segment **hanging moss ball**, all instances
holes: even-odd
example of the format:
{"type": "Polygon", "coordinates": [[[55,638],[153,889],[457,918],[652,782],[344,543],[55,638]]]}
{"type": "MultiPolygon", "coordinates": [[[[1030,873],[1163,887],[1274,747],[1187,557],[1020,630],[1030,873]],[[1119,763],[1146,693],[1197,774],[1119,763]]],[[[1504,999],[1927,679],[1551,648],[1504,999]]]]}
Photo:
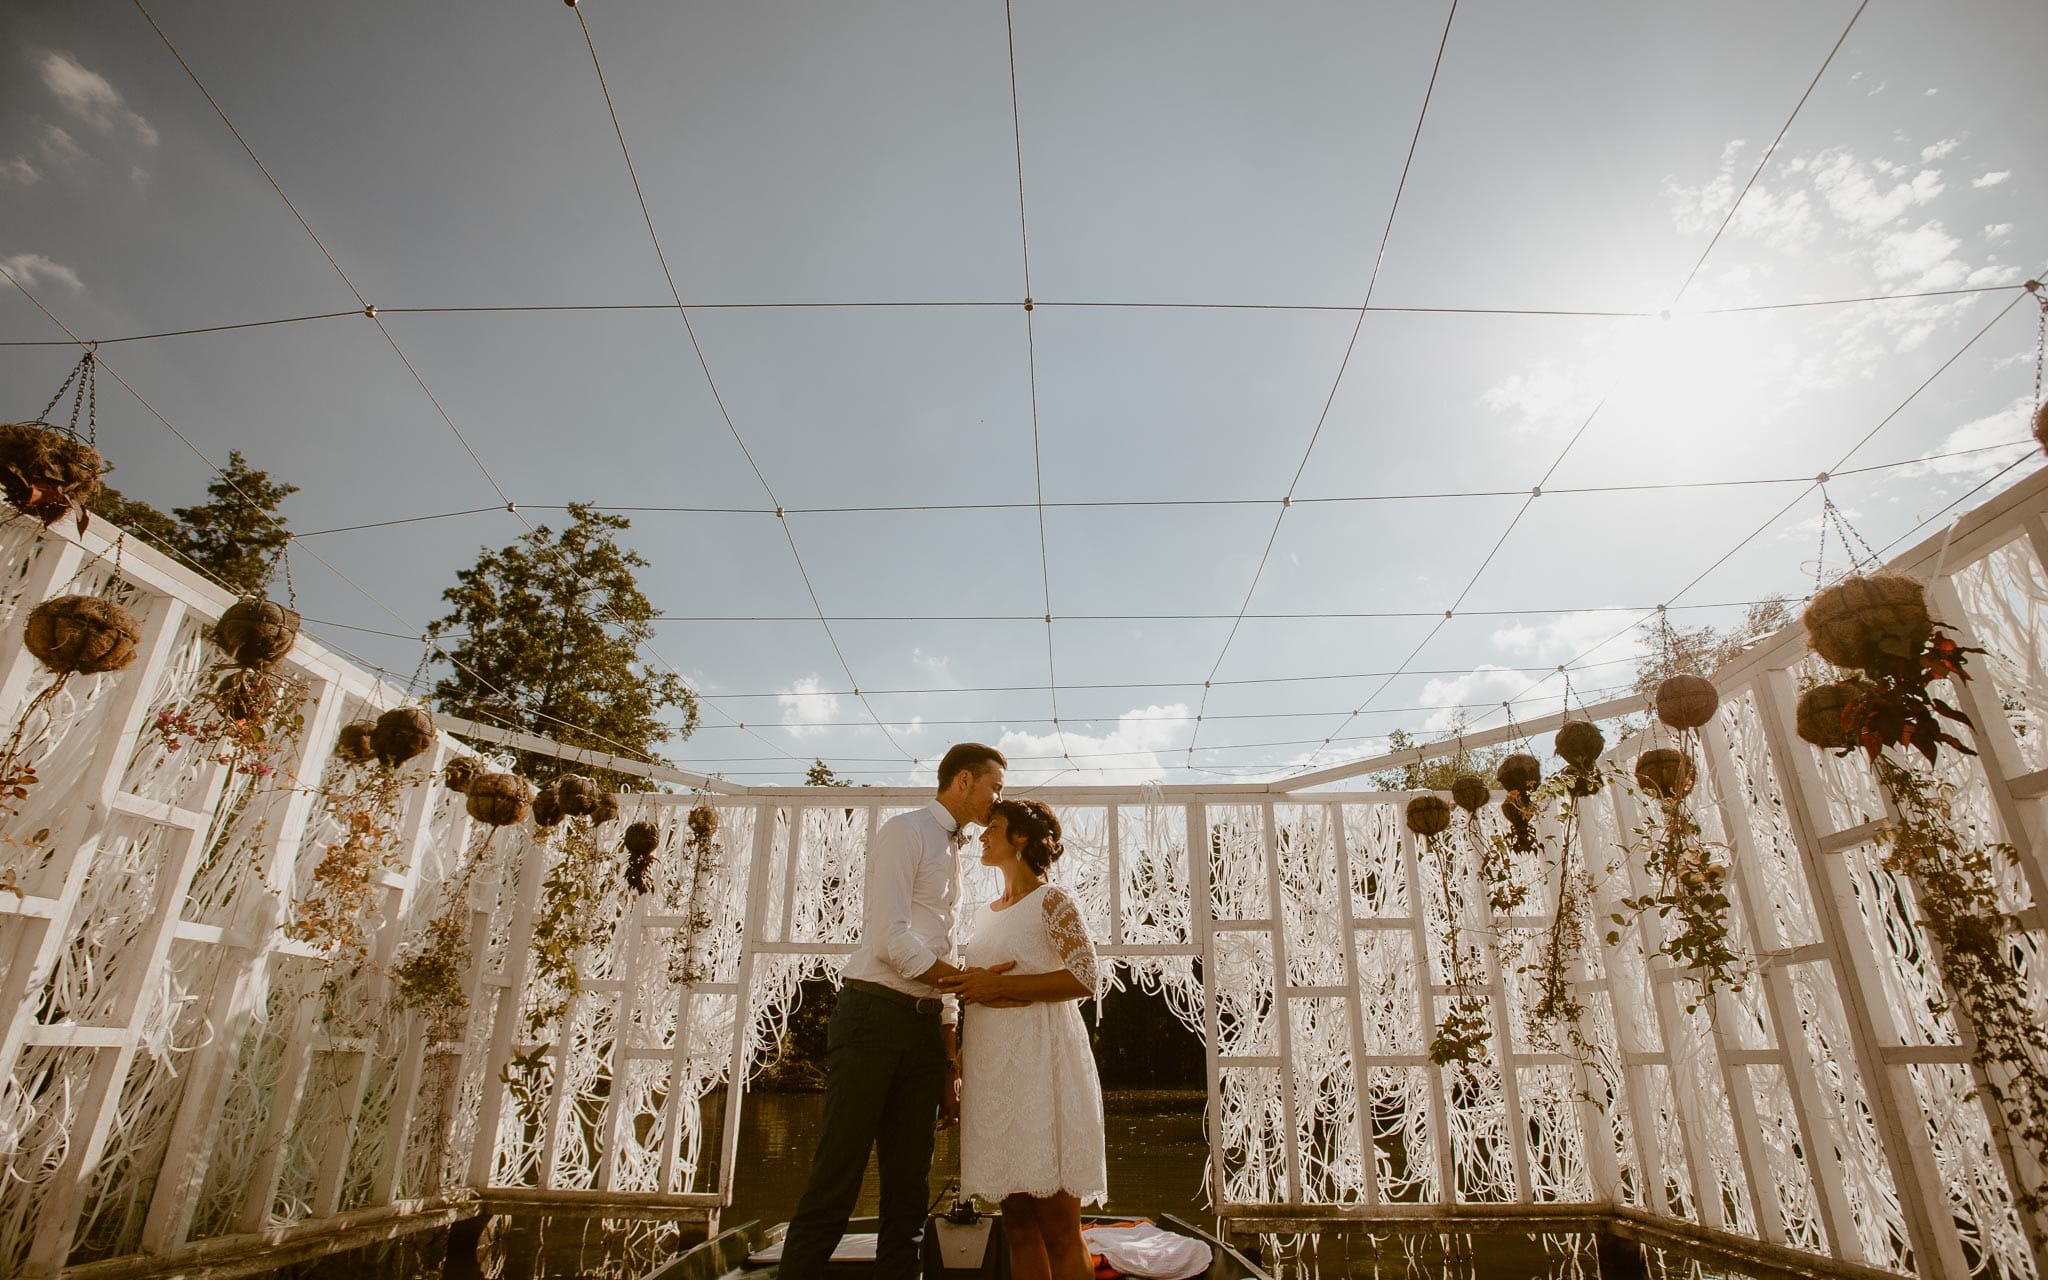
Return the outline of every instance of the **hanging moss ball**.
{"type": "Polygon", "coordinates": [[[506,826],[524,820],[531,811],[535,796],[533,785],[525,779],[506,773],[481,773],[470,781],[466,794],[466,809],[471,818],[495,826],[506,826]]]}
{"type": "Polygon", "coordinates": [[[581,775],[571,773],[558,776],[553,786],[563,813],[571,817],[580,817],[590,814],[597,803],[602,791],[592,779],[581,775]]]}
{"type": "Polygon", "coordinates": [[[1606,744],[1604,736],[1597,726],[1589,721],[1568,721],[1561,726],[1554,739],[1554,752],[1577,770],[1588,770],[1596,763],[1606,744]]]}
{"type": "Polygon", "coordinates": [[[1539,807],[1535,802],[1527,798],[1524,793],[1511,791],[1504,796],[1500,806],[1501,813],[1510,823],[1521,826],[1531,823],[1538,817],[1539,807]]]}
{"type": "Polygon", "coordinates": [[[1801,739],[1824,750],[1846,747],[1850,743],[1844,717],[1850,705],[1866,691],[1866,685],[1857,681],[1842,681],[1815,686],[1801,695],[1795,707],[1796,730],[1801,739]]]}
{"type": "Polygon", "coordinates": [[[1849,577],[1815,595],[1802,617],[1812,649],[1829,662],[1849,669],[1863,669],[1887,661],[1909,661],[1915,658],[1934,628],[1921,583],[1900,575],[1881,573],[1849,577]]]}
{"type": "Polygon", "coordinates": [[[219,712],[229,720],[247,723],[261,723],[270,719],[278,710],[287,685],[278,678],[262,671],[244,669],[227,672],[216,686],[212,701],[219,712]]]}
{"type": "Polygon", "coordinates": [[[239,601],[224,612],[214,629],[214,641],[236,664],[245,668],[260,669],[274,666],[289,654],[300,629],[300,614],[265,598],[250,598],[239,601]]]}
{"type": "Polygon", "coordinates": [[[2044,401],[2034,414],[2034,437],[2041,446],[2044,452],[2048,452],[2048,401],[2044,401]]]}
{"type": "Polygon", "coordinates": [[[344,725],[339,734],[334,751],[335,755],[350,763],[362,764],[376,757],[376,751],[373,740],[376,728],[375,721],[359,720],[344,725]]]}
{"type": "Polygon", "coordinates": [[[1496,779],[1503,790],[1513,793],[1527,794],[1540,785],[1542,777],[1541,765],[1535,756],[1525,753],[1510,754],[1497,768],[1496,779]]]}
{"type": "Polygon", "coordinates": [[[616,795],[606,792],[600,792],[588,812],[588,816],[593,826],[603,825],[617,819],[620,814],[620,808],[616,795]]]}
{"type": "Polygon", "coordinates": [[[1472,773],[1460,773],[1454,778],[1451,789],[1452,799],[1457,806],[1469,814],[1475,814],[1484,807],[1490,798],[1491,790],[1483,779],[1472,773]]]}
{"type": "Polygon", "coordinates": [[[118,603],[97,596],[69,595],[43,601],[31,610],[24,628],[24,646],[47,668],[58,675],[107,673],[124,669],[134,662],[142,628],[134,615],[118,603]]]}
{"type": "Polygon", "coordinates": [[[533,803],[532,817],[536,826],[542,829],[550,829],[560,824],[566,816],[561,808],[556,790],[551,786],[540,790],[533,803]]]}
{"type": "Polygon", "coordinates": [[[717,812],[707,805],[700,804],[693,807],[688,815],[687,823],[693,837],[700,841],[707,841],[715,835],[719,828],[719,818],[717,812]]]}
{"type": "Polygon", "coordinates": [[[1680,800],[1690,794],[1696,784],[1696,769],[1690,756],[1681,751],[1669,748],[1653,748],[1642,753],[1635,764],[1635,775],[1638,785],[1646,792],[1656,798],[1668,801],[1680,800]]]}
{"type": "Polygon", "coordinates": [[[434,744],[436,733],[432,718],[425,710],[415,707],[400,707],[384,712],[374,724],[374,749],[379,760],[388,767],[396,767],[426,752],[434,744]]]}
{"type": "Polygon", "coordinates": [[[1718,708],[1719,702],[1718,692],[1710,680],[1695,674],[1676,674],[1662,681],[1656,689],[1654,701],[1657,716],[1667,726],[1682,731],[1696,729],[1708,723],[1718,708]]]}
{"type": "Polygon", "coordinates": [[[643,857],[654,852],[658,848],[660,841],[659,828],[651,821],[637,821],[626,828],[623,840],[625,850],[628,854],[638,857],[643,857]]]}
{"type": "Polygon", "coordinates": [[[1407,804],[1405,816],[1408,829],[1415,834],[1426,838],[1439,834],[1448,828],[1451,818],[1451,806],[1439,796],[1426,794],[1414,797],[1407,804]]]}
{"type": "Polygon", "coordinates": [[[58,430],[39,423],[0,423],[0,488],[9,503],[48,527],[71,512],[78,512],[81,529],[87,521],[86,507],[100,488],[100,477],[106,468],[100,454],[93,447],[58,430]]]}
{"type": "Polygon", "coordinates": [[[486,771],[485,767],[476,757],[456,755],[450,757],[443,766],[442,775],[443,784],[450,790],[459,794],[467,792],[472,781],[486,771]]]}

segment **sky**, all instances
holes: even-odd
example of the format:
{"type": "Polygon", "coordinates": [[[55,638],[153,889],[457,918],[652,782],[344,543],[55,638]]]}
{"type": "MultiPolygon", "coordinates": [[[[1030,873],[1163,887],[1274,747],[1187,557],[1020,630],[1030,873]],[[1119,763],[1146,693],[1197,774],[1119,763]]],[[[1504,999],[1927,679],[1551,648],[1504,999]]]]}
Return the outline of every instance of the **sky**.
{"type": "Polygon", "coordinates": [[[1625,687],[1642,644],[1629,625],[1663,602],[1677,624],[1728,626],[1765,595],[1799,597],[1848,561],[1822,534],[1816,476],[1871,548],[1900,550],[2036,467],[2028,445],[2040,310],[2017,286],[2048,268],[2048,182],[2023,159],[2048,153],[2048,7],[2033,3],[1423,4],[918,3],[274,5],[15,2],[0,13],[0,268],[0,414],[33,417],[78,355],[39,303],[86,339],[152,409],[103,376],[98,435],[122,491],[167,508],[197,501],[230,448],[292,484],[293,579],[312,634],[406,680],[456,571],[580,500],[624,511],[660,621],[647,660],[700,690],[703,727],[665,752],[679,766],[753,783],[798,781],[814,757],[860,783],[922,782],[951,741],[993,741],[1012,756],[1012,783],[1247,782],[1373,755],[1396,728],[1427,737],[1557,710],[1568,664],[1574,701],[1625,687]],[[270,173],[287,205],[180,64],[179,54],[270,173]]]}

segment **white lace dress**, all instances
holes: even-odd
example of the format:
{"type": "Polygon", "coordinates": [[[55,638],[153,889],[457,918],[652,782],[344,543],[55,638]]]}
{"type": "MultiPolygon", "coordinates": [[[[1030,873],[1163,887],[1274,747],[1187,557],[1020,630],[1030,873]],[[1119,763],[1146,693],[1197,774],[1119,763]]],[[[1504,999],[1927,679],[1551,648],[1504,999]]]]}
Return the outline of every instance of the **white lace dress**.
{"type": "MultiPolygon", "coordinates": [[[[1005,1008],[971,1005],[963,1010],[961,1149],[963,1194],[995,1202],[1018,1192],[1042,1198],[1064,1190],[1086,1204],[1107,1200],[1103,1109],[1100,1088],[1079,1001],[1071,1000],[1005,1008]]],[[[977,916],[965,956],[968,964],[982,967],[1015,960],[1014,975],[1045,973],[1066,969],[1092,990],[1101,991],[1097,958],[1076,904],[1065,890],[1048,884],[1001,911],[987,906],[977,916]]]]}

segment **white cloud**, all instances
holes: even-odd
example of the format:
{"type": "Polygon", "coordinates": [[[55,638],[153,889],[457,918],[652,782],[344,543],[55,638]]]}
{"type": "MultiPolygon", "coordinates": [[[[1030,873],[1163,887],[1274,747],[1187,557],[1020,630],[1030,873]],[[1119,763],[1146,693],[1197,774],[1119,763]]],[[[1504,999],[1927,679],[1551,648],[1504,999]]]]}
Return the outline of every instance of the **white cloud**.
{"type": "Polygon", "coordinates": [[[1904,280],[1914,289],[1948,288],[1960,284],[1968,273],[1968,267],[1951,257],[1961,242],[1949,235],[1939,221],[1930,221],[1910,231],[1887,234],[1878,242],[1872,264],[1879,277],[1888,280],[1904,280]]]}
{"type": "Polygon", "coordinates": [[[1871,231],[1897,220],[1913,207],[1931,202],[1945,190],[1939,170],[1922,170],[1911,179],[1881,189],[1861,162],[1847,152],[1831,151],[1816,158],[1812,182],[1838,218],[1871,231]]]}
{"type": "Polygon", "coordinates": [[[0,178],[24,186],[32,185],[40,181],[42,175],[28,159],[18,155],[12,159],[0,162],[0,178]]]}
{"type": "Polygon", "coordinates": [[[1630,624],[1633,615],[1612,611],[1582,611],[1557,615],[1539,623],[1516,622],[1493,631],[1491,638],[1495,646],[1507,654],[1546,663],[1574,659],[1599,645],[1601,660],[1636,656],[1643,650],[1633,628],[1611,643],[1605,643],[1630,624]]]}
{"type": "Polygon", "coordinates": [[[1580,368],[1569,374],[1561,371],[1547,359],[1531,362],[1523,372],[1513,374],[1481,393],[1481,403],[1494,412],[1514,415],[1513,431],[1537,432],[1581,420],[1595,402],[1590,369],[1580,368]]]}
{"type": "Polygon", "coordinates": [[[2012,175],[2012,171],[1994,171],[1988,172],[1972,180],[1971,187],[1979,189],[1994,187],[2007,181],[2012,175]]]}
{"type": "Polygon", "coordinates": [[[1518,697],[1540,682],[1526,673],[1487,663],[1455,678],[1436,677],[1429,680],[1418,695],[1418,705],[1437,708],[1424,722],[1425,729],[1440,732],[1454,727],[1463,713],[1460,708],[1479,703],[1505,702],[1518,697]]]}
{"type": "Polygon", "coordinates": [[[1105,733],[1089,734],[1072,728],[1041,734],[1007,730],[995,745],[1013,762],[1006,775],[1012,788],[1071,770],[1085,771],[1079,780],[1094,781],[1093,771],[1108,775],[1101,780],[1126,783],[1164,779],[1169,771],[1161,753],[1184,746],[1193,724],[1187,719],[1193,712],[1184,703],[1128,710],[1119,716],[1114,728],[1105,733]]]}
{"type": "Polygon", "coordinates": [[[73,269],[38,253],[18,253],[0,259],[0,265],[25,287],[34,288],[47,283],[60,283],[74,293],[83,290],[82,282],[73,269]]]}
{"type": "Polygon", "coordinates": [[[47,160],[61,167],[67,167],[90,161],[91,157],[83,150],[69,132],[56,125],[44,122],[38,142],[39,148],[47,160]]]}
{"type": "Polygon", "coordinates": [[[822,680],[814,674],[797,679],[790,688],[777,694],[787,732],[799,738],[821,735],[827,731],[823,722],[832,720],[840,704],[840,697],[825,690],[822,680]]]}
{"type": "Polygon", "coordinates": [[[1960,138],[1947,138],[1922,149],[1920,156],[1923,163],[1941,159],[1952,153],[1960,144],[1960,138]]]}
{"type": "Polygon", "coordinates": [[[2001,241],[2008,237],[2014,228],[2014,224],[2010,222],[1987,224],[1984,228],[1983,233],[1986,239],[1994,242],[2001,241]]]}
{"type": "Polygon", "coordinates": [[[1991,476],[2010,464],[2020,451],[2038,448],[2027,436],[2033,406],[2029,397],[2018,397],[2002,409],[1954,428],[1922,456],[1926,461],[1896,470],[1897,478],[1917,478],[1933,475],[1975,482],[1991,476]],[[1982,449],[1986,451],[1961,457],[1944,458],[1939,455],[1982,449]],[[2003,443],[2011,448],[1989,448],[2003,443]]]}
{"type": "Polygon", "coordinates": [[[120,92],[103,76],[84,67],[67,53],[52,50],[43,56],[39,69],[44,84],[63,105],[104,133],[128,132],[145,145],[155,146],[159,140],[157,131],[143,116],[129,108],[120,92]]]}

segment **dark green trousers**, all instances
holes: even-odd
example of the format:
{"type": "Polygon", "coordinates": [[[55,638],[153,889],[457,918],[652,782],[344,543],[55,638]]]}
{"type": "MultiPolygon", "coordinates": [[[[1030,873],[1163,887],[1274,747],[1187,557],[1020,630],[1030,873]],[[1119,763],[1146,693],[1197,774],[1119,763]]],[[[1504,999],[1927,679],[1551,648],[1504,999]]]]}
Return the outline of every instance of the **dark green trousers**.
{"type": "Polygon", "coordinates": [[[782,1280],[818,1280],[844,1232],[858,1197],[871,1150],[877,1153],[880,1179],[880,1225],[875,1280],[917,1280],[938,1111],[948,1066],[938,1017],[856,990],[842,989],[828,1027],[825,1106],[819,1141],[805,1189],[789,1227],[779,1273],[782,1280]]]}

